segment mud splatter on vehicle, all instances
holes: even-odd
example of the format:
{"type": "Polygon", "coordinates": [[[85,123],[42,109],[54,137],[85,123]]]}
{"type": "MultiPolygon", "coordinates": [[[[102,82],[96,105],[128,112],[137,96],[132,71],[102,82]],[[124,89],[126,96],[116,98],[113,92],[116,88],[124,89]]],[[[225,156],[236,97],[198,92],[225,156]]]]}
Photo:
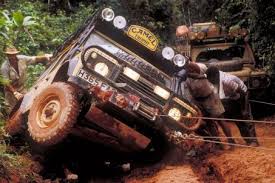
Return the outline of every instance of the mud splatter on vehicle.
{"type": "Polygon", "coordinates": [[[165,59],[160,53],[161,49],[157,37],[146,28],[136,25],[127,25],[126,19],[121,16],[116,16],[112,9],[106,8],[97,12],[56,51],[52,59],[52,63],[31,89],[27,92],[14,110],[6,126],[6,130],[11,136],[23,131],[27,132],[36,145],[52,146],[61,142],[70,134],[82,137],[91,141],[105,145],[124,152],[130,152],[153,151],[159,148],[159,136],[165,135],[165,131],[171,129],[178,129],[183,131],[194,130],[199,127],[201,120],[190,120],[183,117],[201,115],[197,108],[182,96],[178,95],[172,91],[173,85],[173,74],[177,68],[185,66],[184,64],[178,65],[173,61],[173,54],[170,60],[165,59]]]}

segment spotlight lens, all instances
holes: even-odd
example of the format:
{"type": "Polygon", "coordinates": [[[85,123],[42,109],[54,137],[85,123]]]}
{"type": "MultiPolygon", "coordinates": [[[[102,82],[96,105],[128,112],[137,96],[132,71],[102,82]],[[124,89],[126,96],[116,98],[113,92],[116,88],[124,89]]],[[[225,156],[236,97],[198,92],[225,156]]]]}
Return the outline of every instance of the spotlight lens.
{"type": "Polygon", "coordinates": [[[173,49],[170,47],[165,47],[162,51],[162,55],[165,59],[170,60],[174,57],[175,53],[173,49]]]}
{"type": "Polygon", "coordinates": [[[115,15],[113,10],[109,8],[106,8],[102,10],[102,18],[107,21],[112,21],[113,20],[115,15]]]}
{"type": "Polygon", "coordinates": [[[174,64],[178,66],[178,67],[182,67],[186,64],[187,58],[180,54],[178,54],[174,56],[173,60],[174,64]]]}
{"type": "Polygon", "coordinates": [[[113,23],[116,28],[121,29],[125,28],[127,24],[126,19],[122,16],[116,16],[114,19],[113,23]]]}

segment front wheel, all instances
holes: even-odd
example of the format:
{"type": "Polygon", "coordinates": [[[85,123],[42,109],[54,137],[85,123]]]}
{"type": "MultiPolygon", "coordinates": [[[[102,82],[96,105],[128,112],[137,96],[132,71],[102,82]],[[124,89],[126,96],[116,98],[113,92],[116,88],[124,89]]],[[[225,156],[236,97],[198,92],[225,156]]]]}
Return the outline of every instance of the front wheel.
{"type": "Polygon", "coordinates": [[[63,140],[70,132],[77,119],[79,112],[79,103],[77,97],[77,93],[76,89],[72,86],[66,83],[60,82],[56,82],[49,86],[36,97],[30,111],[28,118],[28,130],[31,137],[35,142],[41,145],[53,145],[63,140]]]}

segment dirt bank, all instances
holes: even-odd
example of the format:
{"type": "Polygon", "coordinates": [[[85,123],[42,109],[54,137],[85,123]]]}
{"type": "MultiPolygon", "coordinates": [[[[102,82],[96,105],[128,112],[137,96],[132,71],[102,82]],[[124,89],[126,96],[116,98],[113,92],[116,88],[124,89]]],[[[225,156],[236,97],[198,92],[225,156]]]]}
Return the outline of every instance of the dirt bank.
{"type": "Polygon", "coordinates": [[[217,172],[218,172],[224,183],[225,182],[239,182],[243,183],[260,182],[275,182],[275,154],[273,153],[265,152],[261,150],[243,149],[235,149],[235,150],[227,152],[217,156],[213,156],[208,159],[204,161],[204,168],[211,168],[217,172]]]}
{"type": "MultiPolygon", "coordinates": [[[[228,183],[235,182],[245,183],[256,182],[275,182],[275,150],[269,150],[249,148],[238,148],[238,147],[231,150],[225,150],[221,151],[219,150],[213,151],[207,154],[203,153],[199,156],[192,156],[186,161],[181,162],[176,160],[168,161],[161,163],[162,168],[150,167],[146,169],[136,170],[134,174],[129,176],[126,182],[134,183],[138,182],[152,182],[156,183],[169,182],[177,183],[186,182],[218,182],[224,182],[228,183]],[[150,172],[150,171],[154,173],[142,173],[145,172],[150,172]]],[[[261,125],[256,126],[258,136],[261,147],[275,148],[275,140],[269,139],[262,139],[261,137],[267,138],[271,137],[275,137],[275,126],[269,125],[261,125]]],[[[231,125],[234,136],[240,137],[238,130],[234,124],[231,125]]],[[[179,152],[175,151],[168,155],[171,157],[175,157],[179,156],[179,152]]],[[[237,143],[244,143],[242,139],[238,139],[237,143]]]]}

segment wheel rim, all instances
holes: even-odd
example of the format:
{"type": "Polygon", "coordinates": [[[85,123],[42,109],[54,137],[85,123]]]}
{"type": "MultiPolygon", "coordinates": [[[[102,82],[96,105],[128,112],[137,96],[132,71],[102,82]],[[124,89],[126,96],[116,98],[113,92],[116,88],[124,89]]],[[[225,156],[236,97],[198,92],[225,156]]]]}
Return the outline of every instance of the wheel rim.
{"type": "Polygon", "coordinates": [[[48,128],[52,126],[57,122],[57,118],[60,116],[61,108],[61,104],[59,98],[55,96],[49,96],[42,102],[37,113],[37,117],[36,119],[37,125],[41,128],[48,128]]]}

